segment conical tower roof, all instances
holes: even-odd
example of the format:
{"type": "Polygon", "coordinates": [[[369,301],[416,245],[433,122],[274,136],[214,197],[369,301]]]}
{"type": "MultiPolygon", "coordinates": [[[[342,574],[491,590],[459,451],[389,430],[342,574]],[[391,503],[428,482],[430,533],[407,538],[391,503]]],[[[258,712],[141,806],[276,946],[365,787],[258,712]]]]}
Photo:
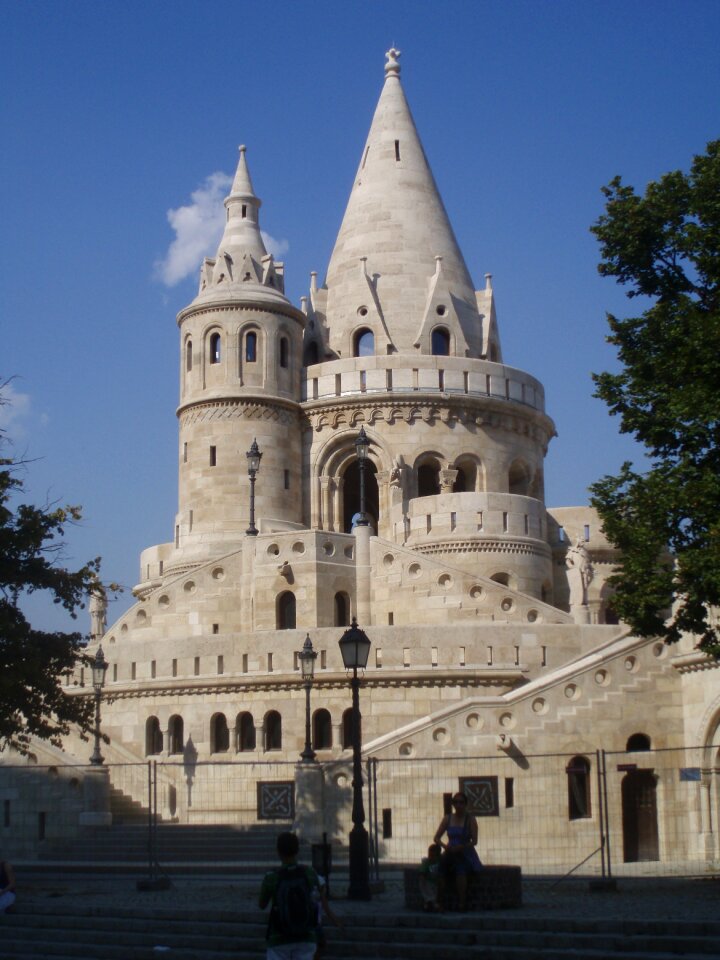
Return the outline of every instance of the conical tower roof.
{"type": "Polygon", "coordinates": [[[200,289],[194,303],[227,299],[247,301],[260,299],[288,303],[283,293],[283,277],[282,264],[275,263],[267,251],[259,225],[259,209],[262,201],[255,194],[246,159],[246,147],[241,144],[239,160],[230,193],[225,199],[226,221],[215,259],[206,259],[201,270],[200,289]]]}
{"type": "Polygon", "coordinates": [[[348,333],[365,317],[375,318],[383,331],[376,331],[376,352],[386,352],[378,340],[386,339],[389,352],[415,352],[431,295],[442,297],[448,323],[459,324],[457,343],[476,357],[480,349],[480,324],[473,285],[428,163],[400,79],[399,51],[391,49],[386,56],[385,80],[327,272],[327,317],[331,349],[346,354],[348,333]]]}

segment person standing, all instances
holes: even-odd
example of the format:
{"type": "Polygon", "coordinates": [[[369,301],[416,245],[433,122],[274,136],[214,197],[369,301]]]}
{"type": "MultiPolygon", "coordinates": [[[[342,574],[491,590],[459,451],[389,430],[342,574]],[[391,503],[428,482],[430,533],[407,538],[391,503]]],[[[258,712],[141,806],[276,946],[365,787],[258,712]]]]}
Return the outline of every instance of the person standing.
{"type": "Polygon", "coordinates": [[[313,869],[297,863],[299,844],[297,836],[289,832],[279,834],[277,841],[277,851],[281,864],[279,869],[267,873],[263,879],[259,897],[259,907],[264,910],[270,903],[271,907],[268,924],[266,960],[314,960],[317,943],[317,902],[322,893],[317,875],[313,869]]]}

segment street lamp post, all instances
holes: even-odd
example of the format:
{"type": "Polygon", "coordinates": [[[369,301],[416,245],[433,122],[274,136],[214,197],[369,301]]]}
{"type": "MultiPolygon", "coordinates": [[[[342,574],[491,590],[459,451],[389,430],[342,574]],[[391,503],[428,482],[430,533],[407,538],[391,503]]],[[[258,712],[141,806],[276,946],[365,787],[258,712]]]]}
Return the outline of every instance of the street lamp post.
{"type": "Polygon", "coordinates": [[[365,473],[367,462],[370,441],[365,432],[363,425],[355,441],[355,446],[359,469],[360,493],[360,515],[356,525],[361,526],[367,526],[368,522],[366,514],[365,477],[365,473]]]}
{"type": "Polygon", "coordinates": [[[301,667],[301,672],[305,687],[306,698],[305,719],[305,746],[301,756],[303,762],[310,762],[315,761],[316,755],[312,748],[311,735],[311,724],[310,703],[311,689],[314,678],[315,663],[318,653],[313,649],[312,642],[308,633],[303,646],[302,651],[297,654],[301,667]]]}
{"type": "Polygon", "coordinates": [[[258,536],[258,530],[255,525],[255,487],[256,475],[259,470],[262,454],[258,447],[256,439],[254,439],[250,449],[246,454],[248,469],[248,473],[250,480],[250,512],[249,525],[246,531],[247,535],[254,536],[258,536]]]}
{"type": "Polygon", "coordinates": [[[99,765],[103,764],[104,760],[100,750],[100,708],[102,695],[105,679],[105,675],[109,665],[104,656],[103,651],[101,646],[99,646],[94,659],[91,664],[92,676],[92,682],[94,690],[95,700],[95,710],[94,749],[89,762],[94,765],[99,765]]]}
{"type": "Polygon", "coordinates": [[[369,880],[369,837],[364,825],[365,819],[362,790],[363,786],[361,754],[361,718],[359,702],[359,685],[358,670],[364,670],[367,664],[370,647],[370,641],[353,616],[351,627],[344,633],[339,642],[341,653],[346,670],[352,670],[351,684],[352,694],[352,724],[353,778],[352,783],[353,793],[352,816],[353,825],[349,837],[349,868],[350,880],[347,897],[354,900],[371,900],[369,880]]]}

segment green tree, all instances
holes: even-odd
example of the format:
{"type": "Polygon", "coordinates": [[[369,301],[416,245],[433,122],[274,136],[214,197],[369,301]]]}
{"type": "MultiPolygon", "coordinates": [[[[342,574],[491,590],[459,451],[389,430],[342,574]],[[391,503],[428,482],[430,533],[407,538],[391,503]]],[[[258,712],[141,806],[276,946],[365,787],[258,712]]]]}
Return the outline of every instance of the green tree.
{"type": "Polygon", "coordinates": [[[613,603],[620,616],[641,636],[656,635],[675,643],[684,632],[693,635],[705,652],[720,657],[720,634],[717,617],[720,600],[720,236],[720,140],[709,143],[706,152],[694,158],[689,173],[674,171],[649,184],[642,197],[616,177],[603,191],[607,209],[592,228],[601,245],[600,273],[627,287],[627,295],[645,308],[639,316],[622,319],[609,315],[610,341],[617,349],[622,372],[595,374],[596,393],[621,420],[620,431],[634,436],[645,448],[647,467],[639,472],[626,462],[617,476],[606,476],[591,487],[593,505],[598,509],[608,538],[623,551],[623,558],[612,581],[617,591],[613,603]],[[675,598],[672,617],[666,617],[671,598],[675,598]]]}
{"type": "MultiPolygon", "coordinates": [[[[102,589],[98,580],[99,560],[95,559],[73,573],[62,566],[62,539],[67,525],[80,520],[80,509],[72,506],[40,508],[17,501],[23,490],[23,480],[17,475],[24,464],[13,458],[0,458],[0,750],[11,746],[23,754],[31,754],[31,738],[35,736],[59,745],[63,736],[76,726],[84,736],[93,729],[93,700],[89,697],[67,695],[62,688],[62,677],[84,659],[83,636],[80,632],[46,632],[33,629],[20,607],[22,595],[46,590],[57,604],[76,617],[91,590],[102,589]]],[[[0,433],[0,444],[7,442],[0,433]]]]}

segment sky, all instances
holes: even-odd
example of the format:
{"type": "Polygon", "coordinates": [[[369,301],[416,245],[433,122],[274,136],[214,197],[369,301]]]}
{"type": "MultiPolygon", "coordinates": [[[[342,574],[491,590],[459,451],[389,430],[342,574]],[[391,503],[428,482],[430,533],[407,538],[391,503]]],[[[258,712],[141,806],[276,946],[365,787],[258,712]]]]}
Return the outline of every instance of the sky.
{"type": "MultiPolygon", "coordinates": [[[[0,421],[13,445],[4,452],[29,461],[23,471],[27,501],[82,504],[84,519],[66,534],[65,564],[75,568],[100,554],[104,579],[127,587],[109,610],[110,623],[130,605],[142,548],[172,539],[177,498],[177,420],[179,344],[175,315],[194,298],[201,258],[213,254],[222,228],[222,200],[244,142],[269,248],[286,263],[286,293],[295,304],[307,291],[311,269],[323,279],[383,81],[384,52],[393,44],[401,50],[402,82],[439,188],[476,287],[492,273],[504,360],[544,382],[547,410],[558,428],[546,460],[546,499],[549,506],[586,504],[589,484],[641,455],[593,393],[592,373],[619,369],[607,341],[606,311],[628,317],[636,307],[611,280],[598,277],[598,246],[589,229],[604,210],[600,187],[617,174],[639,190],[669,170],[682,169],[720,133],[720,4],[715,0],[556,0],[332,0],[209,3],[192,0],[56,1],[0,0],[0,380],[12,377],[0,421]]],[[[61,611],[35,597],[27,607],[38,628],[68,627],[61,611]]]]}

